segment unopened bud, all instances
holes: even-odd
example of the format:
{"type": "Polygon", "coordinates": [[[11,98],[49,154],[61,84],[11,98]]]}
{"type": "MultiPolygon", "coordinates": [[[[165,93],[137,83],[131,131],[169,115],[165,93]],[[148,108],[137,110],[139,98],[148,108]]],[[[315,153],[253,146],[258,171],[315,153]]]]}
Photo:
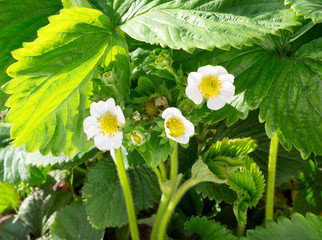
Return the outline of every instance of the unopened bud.
{"type": "Polygon", "coordinates": [[[134,131],[131,135],[131,140],[133,145],[140,146],[144,144],[146,140],[144,135],[140,132],[138,131],[134,131]]]}

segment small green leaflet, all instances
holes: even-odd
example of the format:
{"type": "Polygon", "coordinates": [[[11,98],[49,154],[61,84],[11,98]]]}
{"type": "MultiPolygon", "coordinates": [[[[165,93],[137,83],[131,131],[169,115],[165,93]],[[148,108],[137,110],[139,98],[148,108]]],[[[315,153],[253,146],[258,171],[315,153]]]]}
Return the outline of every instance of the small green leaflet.
{"type": "Polygon", "coordinates": [[[8,94],[12,94],[6,105],[11,108],[7,117],[7,121],[14,124],[11,131],[15,146],[25,145],[27,151],[34,151],[38,149],[45,155],[51,152],[57,157],[63,152],[67,155],[72,155],[77,149],[84,150],[90,148],[82,128],[83,120],[87,114],[86,110],[90,103],[88,98],[91,93],[92,85],[91,80],[95,66],[100,63],[106,49],[112,29],[109,19],[99,11],[85,8],[63,9],[60,14],[49,18],[50,24],[38,31],[38,38],[33,42],[23,44],[24,48],[18,49],[11,53],[18,62],[10,66],[7,71],[13,79],[4,88],[8,94]]]}
{"type": "Polygon", "coordinates": [[[212,221],[214,220],[209,220],[205,217],[202,218],[192,217],[189,222],[185,223],[185,228],[194,232],[199,236],[201,240],[237,240],[237,237],[234,236],[232,232],[218,222],[212,221]]]}
{"type": "Polygon", "coordinates": [[[285,4],[286,4],[290,5],[292,9],[301,14],[304,15],[305,18],[311,18],[314,23],[321,23],[322,21],[322,4],[321,0],[285,0],[285,4]]]}
{"type": "Polygon", "coordinates": [[[4,183],[0,181],[0,197],[1,195],[0,202],[0,214],[4,212],[6,210],[10,210],[15,209],[16,211],[19,206],[20,202],[18,192],[12,187],[14,186],[8,183],[4,183]]]}
{"type": "Polygon", "coordinates": [[[229,178],[227,183],[230,187],[232,189],[237,192],[237,199],[234,203],[234,207],[233,210],[239,224],[246,223],[246,218],[245,213],[247,209],[256,206],[264,191],[265,186],[264,177],[258,166],[253,162],[251,158],[248,157],[245,162],[245,166],[238,171],[233,172],[229,174],[229,178]]]}

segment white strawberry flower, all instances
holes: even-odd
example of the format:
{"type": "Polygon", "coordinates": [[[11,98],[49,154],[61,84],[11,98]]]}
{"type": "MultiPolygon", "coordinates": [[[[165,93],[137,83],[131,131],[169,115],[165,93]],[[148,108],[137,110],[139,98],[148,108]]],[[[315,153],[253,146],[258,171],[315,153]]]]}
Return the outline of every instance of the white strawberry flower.
{"type": "Polygon", "coordinates": [[[235,93],[234,78],[233,74],[228,74],[227,70],[221,66],[214,66],[208,65],[199,68],[196,72],[191,72],[188,76],[188,85],[185,91],[188,97],[196,104],[201,104],[204,97],[207,99],[207,104],[208,108],[213,110],[217,110],[223,107],[229,99],[233,97],[235,93]]]}
{"type": "Polygon", "coordinates": [[[119,106],[115,106],[115,102],[113,98],[109,98],[106,102],[100,100],[98,103],[94,102],[91,104],[90,111],[91,116],[86,118],[83,123],[84,131],[88,139],[93,138],[96,147],[101,150],[107,150],[116,149],[120,147],[122,143],[123,135],[120,126],[125,123],[125,118],[123,112],[119,106]]]}
{"type": "Polygon", "coordinates": [[[164,124],[165,130],[167,137],[171,139],[180,143],[185,144],[189,142],[189,138],[195,133],[194,125],[188,120],[184,117],[179,109],[172,107],[165,109],[163,113],[162,114],[162,118],[165,119],[164,124]]]}

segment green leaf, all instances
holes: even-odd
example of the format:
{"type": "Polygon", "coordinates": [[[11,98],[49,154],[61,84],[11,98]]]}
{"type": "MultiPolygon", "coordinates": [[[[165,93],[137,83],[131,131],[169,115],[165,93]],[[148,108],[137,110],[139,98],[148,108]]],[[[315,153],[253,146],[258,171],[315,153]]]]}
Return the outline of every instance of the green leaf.
{"type": "Polygon", "coordinates": [[[285,0],[285,4],[286,4],[290,5],[292,9],[298,13],[302,14],[306,18],[311,18],[314,23],[318,23],[322,22],[322,4],[320,0],[285,0]]]}
{"type": "Polygon", "coordinates": [[[0,148],[3,148],[7,146],[10,142],[11,141],[10,136],[10,127],[6,126],[0,126],[0,148]]]}
{"type": "Polygon", "coordinates": [[[90,160],[92,158],[96,155],[99,150],[95,147],[91,147],[88,151],[84,152],[75,151],[77,152],[68,158],[66,155],[62,154],[60,156],[56,157],[51,154],[44,156],[38,151],[37,151],[33,153],[27,153],[25,159],[25,163],[31,165],[38,166],[56,166],[63,169],[70,169],[79,165],[86,161],[90,160]]]}
{"type": "MultiPolygon", "coordinates": [[[[215,125],[216,133],[213,139],[220,140],[227,137],[230,138],[237,138],[250,137],[255,140],[258,146],[250,155],[250,156],[256,163],[260,168],[266,179],[268,174],[268,160],[270,144],[270,139],[266,136],[264,123],[260,123],[258,119],[258,111],[251,111],[247,119],[238,121],[229,127],[228,128],[224,122],[215,125]]],[[[293,147],[288,153],[281,145],[278,149],[275,184],[278,186],[285,182],[289,181],[292,178],[297,177],[299,173],[303,168],[305,164],[301,157],[299,152],[293,147]]]]}
{"type": "Polygon", "coordinates": [[[52,240],[62,240],[66,239],[71,240],[83,239],[100,240],[103,234],[103,230],[98,230],[93,228],[89,222],[84,208],[81,201],[77,201],[72,204],[61,211],[57,216],[52,226],[50,231],[52,240]]]}
{"type": "Polygon", "coordinates": [[[270,138],[277,131],[279,138],[285,148],[290,149],[290,144],[293,144],[297,149],[301,150],[301,154],[304,159],[308,158],[312,152],[318,155],[322,153],[322,143],[321,138],[322,132],[321,117],[322,107],[320,103],[322,96],[321,82],[322,76],[322,64],[320,60],[322,55],[322,38],[318,38],[304,45],[295,53],[293,58],[284,58],[279,61],[280,67],[276,72],[269,91],[260,106],[260,117],[261,121],[266,121],[266,132],[270,138]]]}
{"type": "MultiPolygon", "coordinates": [[[[90,169],[87,175],[89,181],[84,185],[83,196],[85,203],[85,208],[88,216],[92,224],[96,227],[100,229],[107,227],[119,227],[125,225],[128,221],[123,191],[119,180],[115,164],[111,158],[107,158],[102,160],[90,169]]],[[[160,197],[160,192],[157,178],[152,170],[144,164],[127,170],[127,173],[131,188],[131,192],[133,197],[135,209],[138,211],[152,207],[154,203],[158,201],[160,197]]]]}
{"type": "Polygon", "coordinates": [[[36,237],[41,237],[49,231],[51,225],[55,219],[57,212],[68,204],[72,198],[71,193],[65,190],[55,190],[55,186],[60,183],[51,176],[47,174],[47,180],[45,184],[40,189],[36,190],[33,194],[27,197],[22,203],[19,209],[19,218],[23,220],[29,231],[36,237]]]}
{"type": "Polygon", "coordinates": [[[220,184],[208,182],[203,182],[205,183],[200,183],[195,187],[197,192],[201,194],[203,198],[204,198],[208,197],[210,200],[214,200],[218,203],[224,201],[229,204],[231,204],[235,201],[237,197],[235,192],[229,188],[229,186],[225,184],[220,184]]]}
{"type": "Polygon", "coordinates": [[[11,216],[10,218],[1,224],[0,229],[0,240],[28,240],[30,239],[28,230],[27,229],[19,218],[17,220],[16,216],[11,216]]]}
{"type": "Polygon", "coordinates": [[[125,100],[128,96],[130,92],[130,59],[127,44],[125,38],[121,34],[117,32],[113,32],[110,38],[108,46],[105,55],[104,63],[107,68],[107,71],[114,71],[118,79],[116,85],[120,99],[125,100]]]}
{"type": "Polygon", "coordinates": [[[0,202],[0,214],[7,210],[15,209],[16,210],[19,206],[20,203],[19,198],[18,192],[14,189],[12,185],[8,183],[4,183],[0,181],[0,197],[1,195],[0,202]]]}
{"type": "MultiPolygon", "coordinates": [[[[284,217],[283,216],[279,218],[277,223],[270,221],[267,224],[266,228],[259,226],[254,230],[248,230],[247,233],[247,240],[277,240],[275,239],[284,240],[290,240],[288,239],[297,240],[316,240],[321,238],[322,234],[322,217],[313,215],[314,214],[308,213],[305,217],[297,213],[292,215],[291,220],[284,217]]],[[[246,238],[242,239],[246,240],[246,238]]]]}
{"type": "Polygon", "coordinates": [[[225,138],[221,141],[218,141],[210,147],[208,151],[204,154],[204,159],[208,160],[209,159],[214,159],[219,156],[224,156],[233,158],[245,156],[250,153],[254,151],[257,146],[257,145],[254,140],[250,138],[238,139],[233,139],[229,140],[225,138]]]}
{"type": "MultiPolygon", "coordinates": [[[[32,1],[18,0],[6,0],[0,2],[0,86],[7,82],[10,78],[5,71],[14,61],[10,53],[21,46],[23,42],[34,40],[36,37],[36,33],[39,28],[45,26],[48,22],[47,18],[51,15],[55,14],[62,6],[60,0],[49,0],[45,1],[39,0],[32,1]]],[[[5,96],[1,93],[0,93],[0,99],[5,96]]],[[[1,103],[0,107],[3,106],[1,103]]]]}
{"type": "Polygon", "coordinates": [[[232,139],[234,140],[223,139],[222,141],[218,141],[209,148],[207,152],[203,155],[203,159],[198,160],[192,167],[191,171],[192,177],[198,180],[203,181],[208,181],[218,183],[223,183],[227,182],[228,178],[228,174],[236,170],[240,167],[244,165],[244,157],[255,149],[257,145],[256,145],[255,141],[250,138],[246,138],[244,139],[232,139]]]}
{"type": "Polygon", "coordinates": [[[46,177],[42,171],[36,167],[28,166],[26,163],[26,157],[27,153],[23,147],[11,148],[11,146],[7,146],[6,148],[0,150],[0,181],[7,182],[17,185],[22,182],[27,183],[34,185],[45,183],[46,177]]]}
{"type": "Polygon", "coordinates": [[[322,190],[321,186],[322,178],[322,170],[315,166],[314,162],[310,160],[306,165],[304,171],[300,175],[298,182],[298,187],[297,185],[299,191],[296,195],[293,206],[293,210],[304,215],[305,213],[310,212],[319,215],[322,211],[322,190]]]}
{"type": "Polygon", "coordinates": [[[210,240],[208,239],[215,240],[237,240],[237,236],[236,238],[232,233],[230,229],[229,231],[224,225],[222,225],[219,223],[212,220],[208,220],[208,219],[204,217],[202,218],[192,217],[189,222],[188,221],[185,225],[185,229],[190,230],[197,234],[200,238],[202,240],[210,240]]]}
{"type": "Polygon", "coordinates": [[[10,66],[6,72],[14,79],[7,83],[4,90],[11,95],[6,105],[11,108],[7,116],[7,121],[14,124],[11,131],[15,146],[19,146],[25,143],[26,150],[30,152],[40,149],[41,153],[45,155],[51,152],[57,157],[63,152],[67,155],[71,155],[76,152],[76,147],[81,150],[89,149],[89,144],[83,131],[83,121],[90,103],[88,97],[91,93],[92,85],[90,80],[93,75],[93,69],[101,61],[107,46],[112,30],[111,24],[108,18],[97,10],[81,8],[63,9],[60,14],[49,18],[50,24],[38,31],[38,38],[33,42],[24,44],[24,48],[16,50],[11,53],[18,62],[10,66]]]}
{"type": "Polygon", "coordinates": [[[159,44],[163,47],[168,46],[175,49],[183,49],[189,51],[194,51],[195,47],[210,50],[215,47],[224,49],[228,49],[232,46],[240,49],[243,44],[249,45],[252,38],[262,38],[269,33],[277,33],[277,29],[287,29],[299,23],[296,20],[295,14],[285,7],[281,1],[268,1],[264,0],[258,1],[255,4],[245,0],[241,1],[222,0],[218,1],[214,0],[206,2],[196,0],[190,1],[158,1],[136,1],[136,7],[131,6],[132,0],[127,4],[130,8],[123,17],[120,28],[136,40],[143,41],[153,44],[159,44]]]}
{"type": "MultiPolygon", "coordinates": [[[[196,71],[198,65],[221,65],[227,68],[229,73],[235,76],[236,95],[221,109],[214,114],[209,114],[204,122],[214,123],[227,118],[227,125],[231,125],[240,118],[245,120],[249,110],[260,108],[260,122],[266,121],[266,133],[271,138],[277,131],[280,141],[288,151],[293,144],[301,153],[303,158],[308,158],[311,152],[317,155],[322,154],[322,142],[320,138],[322,134],[321,116],[322,108],[320,101],[322,97],[321,83],[322,69],[321,59],[322,53],[322,38],[311,38],[315,35],[320,36],[321,28],[316,28],[311,28],[307,35],[301,36],[308,39],[305,44],[292,49],[292,45],[297,45],[298,41],[292,42],[292,35],[283,31],[285,40],[271,36],[265,41],[258,41],[254,47],[245,47],[242,51],[234,49],[230,51],[218,51],[212,52],[200,51],[189,58],[185,55],[177,56],[180,60],[179,62],[187,66],[187,71],[196,71]]],[[[298,40],[303,39],[299,36],[298,40]]]]}
{"type": "Polygon", "coordinates": [[[245,167],[242,168],[238,171],[233,172],[229,174],[229,179],[227,183],[230,187],[232,189],[237,192],[237,199],[234,204],[234,213],[236,217],[238,222],[241,224],[246,222],[246,218],[245,213],[248,208],[255,207],[262,196],[265,187],[264,178],[258,166],[253,162],[251,158],[247,158],[245,163],[245,167]]]}

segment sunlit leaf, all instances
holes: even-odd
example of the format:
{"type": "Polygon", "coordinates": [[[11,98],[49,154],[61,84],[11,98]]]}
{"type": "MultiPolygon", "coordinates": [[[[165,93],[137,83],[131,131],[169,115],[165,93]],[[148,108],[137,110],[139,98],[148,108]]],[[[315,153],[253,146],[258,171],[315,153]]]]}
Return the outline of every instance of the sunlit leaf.
{"type": "Polygon", "coordinates": [[[92,84],[90,80],[93,74],[93,69],[101,60],[108,43],[108,39],[111,35],[111,24],[106,16],[96,10],[84,8],[63,9],[60,14],[49,18],[50,24],[38,31],[38,38],[33,42],[23,44],[24,48],[19,49],[12,52],[13,57],[19,61],[9,67],[7,71],[13,79],[4,87],[7,93],[11,94],[6,106],[11,107],[7,117],[7,121],[13,123],[11,133],[15,146],[25,145],[27,151],[35,151],[39,149],[42,154],[53,153],[56,157],[63,152],[67,155],[73,154],[77,148],[83,150],[88,149],[89,145],[83,132],[83,119],[87,114],[86,110],[90,103],[88,97],[91,93],[92,84]]]}
{"type": "Polygon", "coordinates": [[[16,210],[19,206],[20,202],[18,192],[14,189],[12,185],[8,183],[4,183],[0,181],[0,197],[1,195],[0,202],[0,214],[4,212],[6,210],[10,210],[14,209],[16,210]]]}
{"type": "Polygon", "coordinates": [[[305,18],[311,18],[313,22],[318,23],[322,22],[322,2],[319,0],[285,0],[285,4],[286,4],[290,5],[292,9],[301,14],[304,15],[305,18]]]}

